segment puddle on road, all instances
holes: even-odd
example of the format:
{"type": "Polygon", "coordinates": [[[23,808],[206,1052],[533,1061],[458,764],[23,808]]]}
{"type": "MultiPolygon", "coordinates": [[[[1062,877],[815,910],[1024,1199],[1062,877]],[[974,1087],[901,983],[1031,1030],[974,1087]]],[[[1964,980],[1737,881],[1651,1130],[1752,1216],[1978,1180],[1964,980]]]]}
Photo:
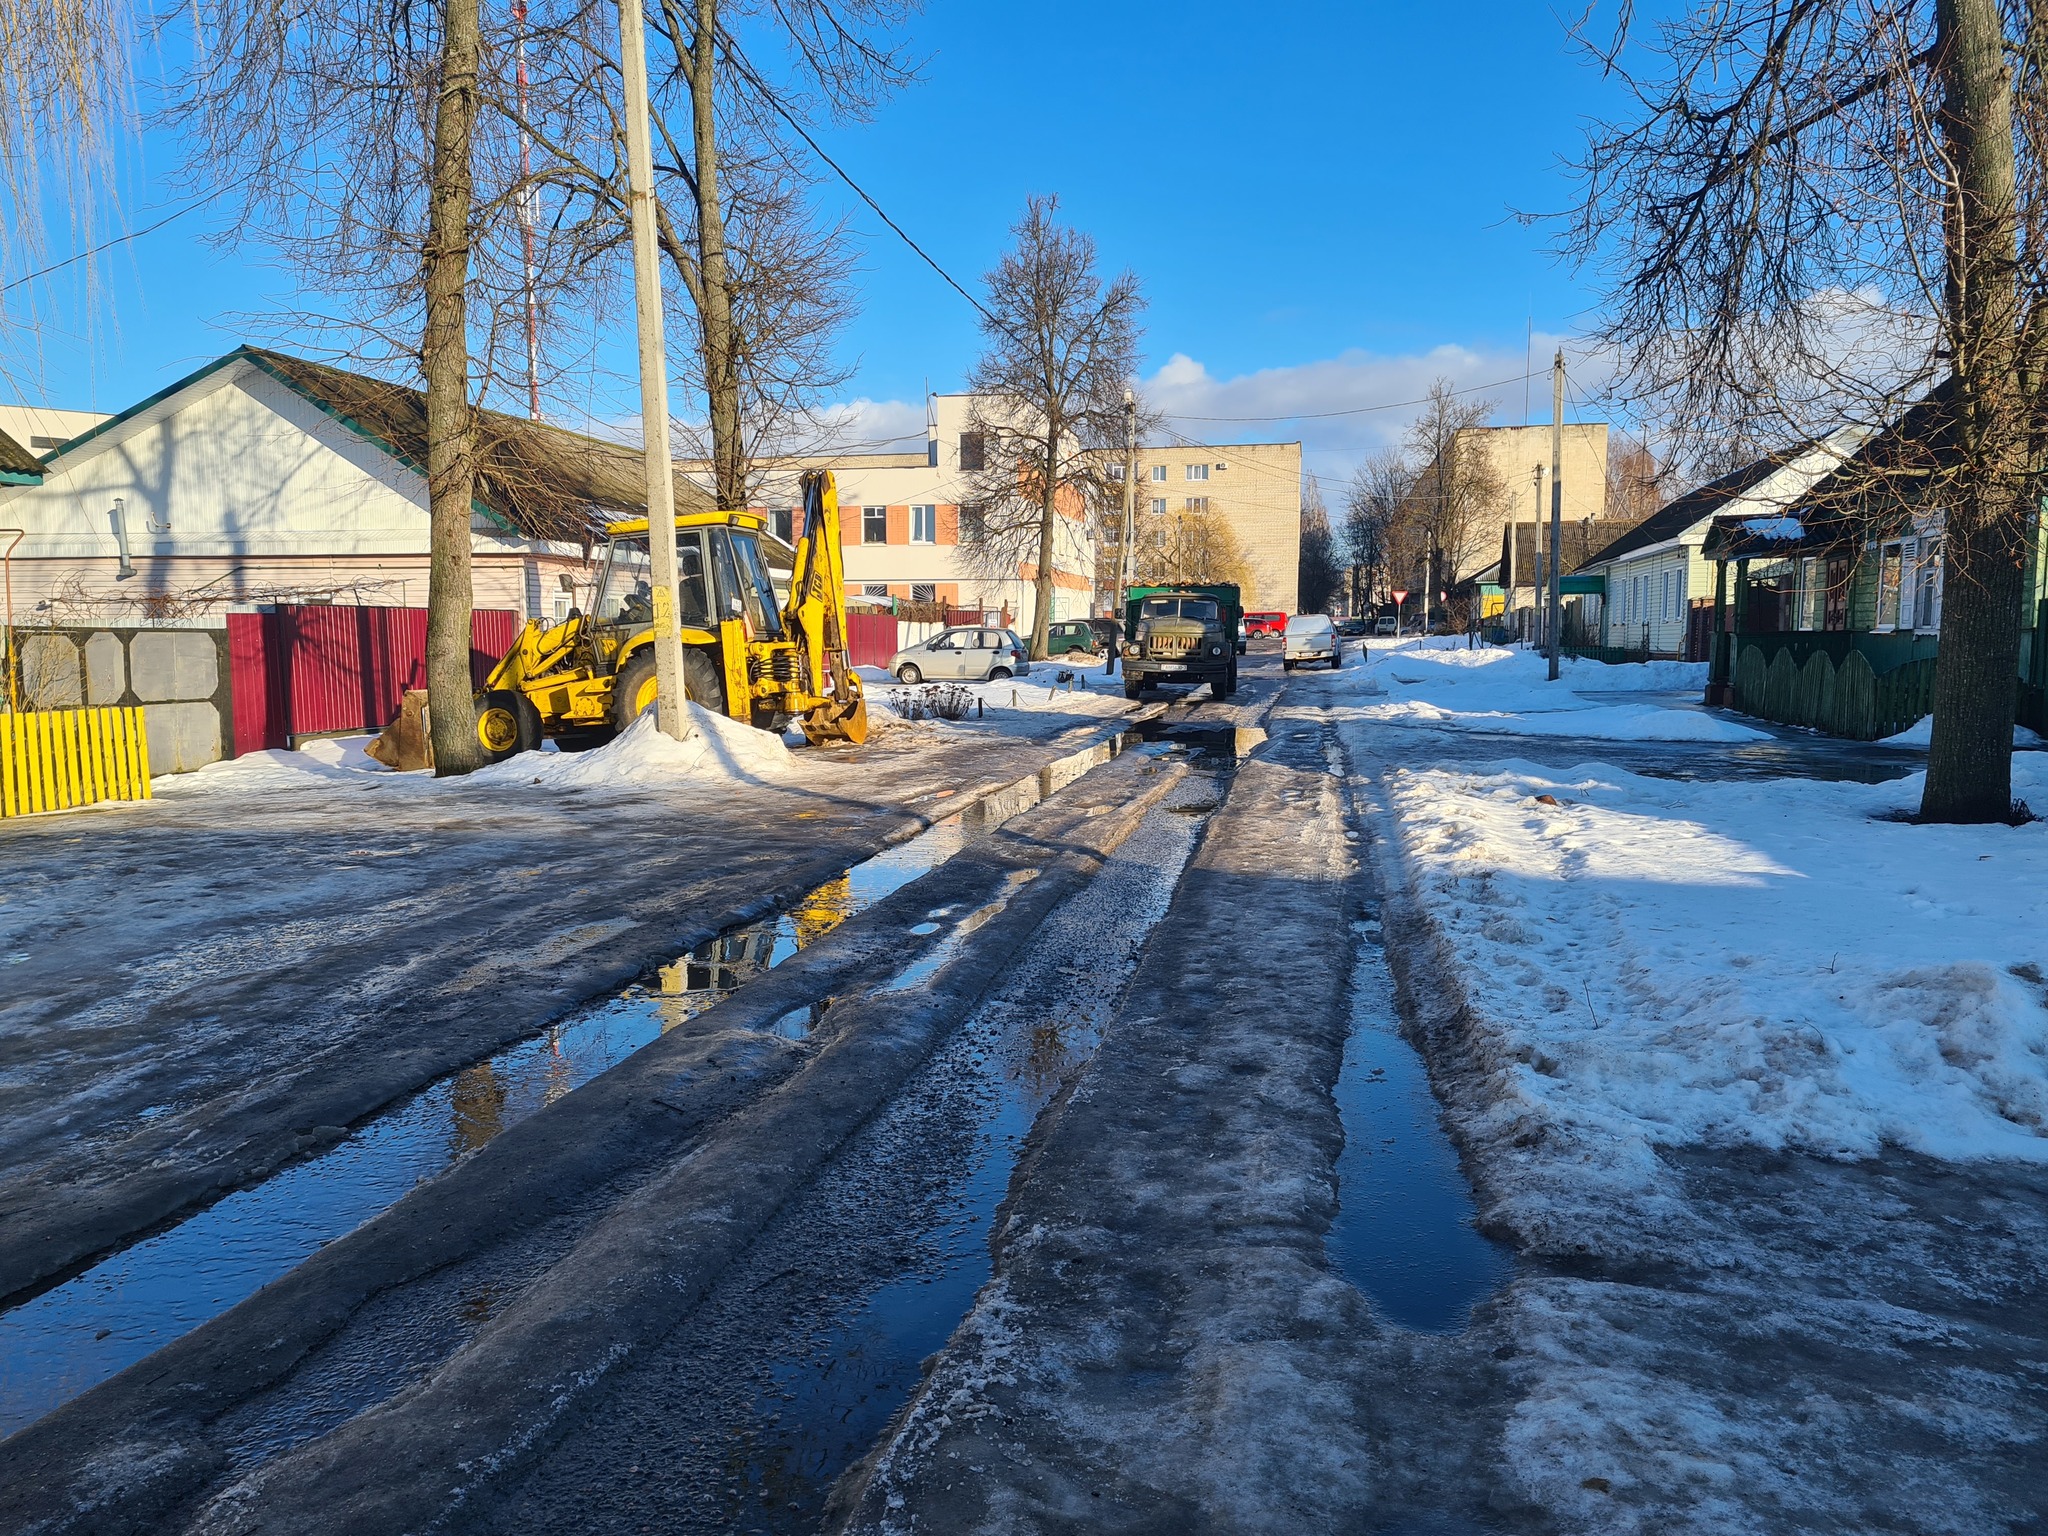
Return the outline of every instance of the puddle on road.
{"type": "Polygon", "coordinates": [[[1150,930],[1165,911],[1200,824],[1158,810],[1118,852],[1100,876],[1054,911],[990,997],[784,1215],[638,1379],[623,1383],[602,1420],[585,1426],[587,1444],[535,1469],[491,1520],[506,1529],[540,1528],[564,1509],[558,1489],[575,1489],[573,1513],[589,1528],[652,1528],[678,1533],[815,1532],[832,1485],[876,1440],[922,1381],[921,1363],[944,1346],[992,1274],[989,1231],[1039,1111],[1092,1055],[1150,930]],[[664,1475],[655,1481],[619,1475],[658,1462],[664,1475]]]}
{"type": "Polygon", "coordinates": [[[1339,1209],[1325,1244],[1338,1271],[1370,1297],[1378,1311],[1399,1326],[1418,1331],[1444,1333],[1462,1331],[1474,1306],[1497,1291],[1513,1275],[1510,1254],[1474,1229],[1475,1199],[1444,1126],[1420,1056],[1399,1033],[1394,994],[1376,921],[1355,927],[1358,943],[1353,981],[1351,1027],[1335,1092],[1346,1140],[1337,1165],[1339,1209]]]}
{"type": "MultiPolygon", "coordinates": [[[[69,1280],[0,1314],[0,1437],[10,1434],[235,1305],[333,1240],[380,1214],[416,1186],[447,1171],[512,1126],[599,1075],[904,885],[946,862],[974,836],[992,830],[1136,744],[1129,733],[1060,759],[1037,773],[970,803],[951,816],[824,884],[776,916],[731,929],[662,967],[653,985],[634,985],[431,1085],[356,1129],[336,1147],[211,1204],[178,1224],[130,1245],[69,1280]]],[[[784,1015],[769,1027],[780,1035],[801,1039],[818,1020],[816,1006],[784,1015]]]]}

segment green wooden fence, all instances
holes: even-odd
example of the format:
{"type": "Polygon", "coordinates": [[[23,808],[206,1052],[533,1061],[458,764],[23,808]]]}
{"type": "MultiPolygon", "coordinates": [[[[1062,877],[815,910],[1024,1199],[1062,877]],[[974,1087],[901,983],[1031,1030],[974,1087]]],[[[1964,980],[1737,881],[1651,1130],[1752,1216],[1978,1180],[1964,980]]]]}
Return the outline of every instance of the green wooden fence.
{"type": "Polygon", "coordinates": [[[1861,651],[1850,651],[1838,662],[1825,650],[1814,649],[1800,665],[1791,649],[1779,649],[1768,660],[1762,647],[1744,644],[1735,667],[1735,707],[1740,711],[1779,723],[1816,729],[1828,734],[1869,741],[1885,738],[1909,727],[1931,711],[1935,661],[1930,656],[1913,660],[1879,674],[1861,651]]]}

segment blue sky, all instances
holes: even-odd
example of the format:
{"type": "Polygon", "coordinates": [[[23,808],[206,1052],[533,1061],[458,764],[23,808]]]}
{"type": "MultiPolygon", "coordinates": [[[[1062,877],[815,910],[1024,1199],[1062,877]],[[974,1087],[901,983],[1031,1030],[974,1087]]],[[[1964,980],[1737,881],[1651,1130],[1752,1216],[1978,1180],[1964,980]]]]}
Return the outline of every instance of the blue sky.
{"type": "MultiPolygon", "coordinates": [[[[1360,451],[1399,431],[1404,411],[1322,421],[1189,421],[1332,410],[1411,398],[1441,373],[1467,386],[1522,373],[1526,325],[1534,321],[1539,356],[1586,325],[1593,294],[1545,250],[1553,231],[1523,226],[1512,211],[1561,207],[1571,191],[1561,165],[1605,93],[1548,6],[1489,0],[1460,7],[1388,3],[1243,5],[1143,0],[933,0],[907,33],[924,62],[921,82],[877,108],[872,122],[828,129],[821,141],[938,260],[971,288],[1000,251],[1027,194],[1057,192],[1069,220],[1096,237],[1105,267],[1136,270],[1149,297],[1145,376],[1188,433],[1219,441],[1303,437],[1314,469],[1340,475],[1360,451]]],[[[201,210],[81,268],[10,294],[7,376],[16,394],[110,411],[130,403],[239,340],[233,318],[283,291],[283,277],[256,253],[219,253],[203,243],[211,214],[201,210]],[[19,327],[28,292],[46,319],[38,335],[19,327]]],[[[972,311],[835,181],[822,195],[849,213],[862,241],[862,311],[841,342],[854,374],[843,394],[849,430],[867,436],[915,425],[924,388],[956,389],[978,346],[972,311]]],[[[174,146],[153,141],[129,151],[128,228],[140,227],[174,206],[174,146]]],[[[590,381],[593,405],[632,414],[622,337],[604,347],[619,375],[590,381]]],[[[1523,419],[1520,384],[1499,392],[1500,421],[1523,419]]],[[[1529,397],[1539,418],[1548,407],[1540,384],[1529,397]]]]}

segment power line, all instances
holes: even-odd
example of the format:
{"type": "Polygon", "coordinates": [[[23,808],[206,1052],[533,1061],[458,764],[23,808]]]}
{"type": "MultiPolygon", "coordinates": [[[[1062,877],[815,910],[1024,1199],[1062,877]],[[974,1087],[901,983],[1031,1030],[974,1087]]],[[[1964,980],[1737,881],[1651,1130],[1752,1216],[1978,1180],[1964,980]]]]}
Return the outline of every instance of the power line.
{"type": "Polygon", "coordinates": [[[1,294],[89,258],[113,247],[145,236],[206,205],[244,183],[239,182],[223,186],[180,208],[147,226],[112,237],[98,245],[53,263],[0,286],[1,294]]]}
{"type": "Polygon", "coordinates": [[[914,240],[849,173],[827,154],[796,117],[784,107],[779,97],[756,73],[730,37],[720,29],[719,41],[728,59],[751,83],[778,115],[782,117],[820,159],[828,167],[873,210],[892,231],[945,282],[970,303],[991,325],[1006,332],[1008,328],[977,298],[914,240]]]}
{"type": "MultiPolygon", "coordinates": [[[[1222,416],[1194,415],[1165,410],[1164,414],[1174,420],[1253,423],[1324,419],[1413,407],[1429,403],[1430,396],[1418,399],[1319,412],[1303,412],[1265,416],[1222,416]]],[[[1537,375],[1526,373],[1496,382],[1448,391],[1451,396],[1482,392],[1504,387],[1537,375]]]]}

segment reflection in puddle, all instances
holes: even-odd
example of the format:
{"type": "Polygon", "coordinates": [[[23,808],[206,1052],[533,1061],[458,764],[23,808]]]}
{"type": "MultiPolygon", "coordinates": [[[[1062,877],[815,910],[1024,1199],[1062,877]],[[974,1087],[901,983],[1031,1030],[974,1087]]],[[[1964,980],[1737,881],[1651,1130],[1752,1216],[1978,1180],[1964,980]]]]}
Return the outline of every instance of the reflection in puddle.
{"type": "Polygon", "coordinates": [[[1352,993],[1352,1026],[1335,1092],[1346,1140],[1337,1164],[1339,1211],[1326,1240],[1330,1257],[1341,1274],[1367,1294],[1381,1313],[1402,1327],[1429,1332],[1457,1332],[1465,1326],[1472,1308],[1506,1283],[1513,1273],[1509,1254],[1474,1229],[1475,1200],[1445,1129],[1420,1056],[1398,1033],[1393,990],[1376,922],[1361,925],[1352,993]]]}
{"type": "MultiPolygon", "coordinates": [[[[781,915],[723,933],[660,970],[654,988],[636,985],[476,1064],[460,1069],[353,1131],[336,1147],[221,1200],[157,1235],[140,1240],[64,1283],[0,1314],[0,1435],[9,1434],[243,1300],[333,1240],[381,1213],[420,1182],[436,1177],[522,1120],[594,1078],[884,897],[950,859],[972,835],[992,829],[1126,749],[1120,738],[1086,749],[963,809],[815,889],[781,915]]],[[[823,1001],[777,1018],[770,1031],[788,1038],[804,1038],[823,1016],[823,1001]]]]}

